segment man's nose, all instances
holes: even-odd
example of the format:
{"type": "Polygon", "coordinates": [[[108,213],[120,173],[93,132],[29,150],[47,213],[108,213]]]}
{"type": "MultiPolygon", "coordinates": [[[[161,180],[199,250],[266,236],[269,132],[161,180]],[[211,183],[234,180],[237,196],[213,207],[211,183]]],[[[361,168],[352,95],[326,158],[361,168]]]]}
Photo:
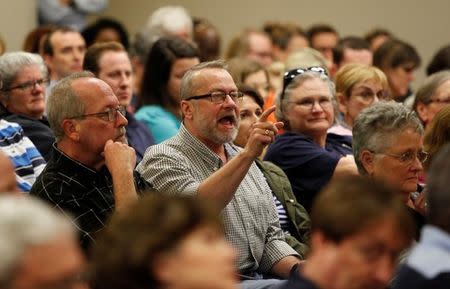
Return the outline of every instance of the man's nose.
{"type": "Polygon", "coordinates": [[[126,119],[125,115],[121,115],[123,114],[119,112],[117,112],[116,125],[118,127],[122,126],[126,126],[128,123],[127,119],[126,119]]]}

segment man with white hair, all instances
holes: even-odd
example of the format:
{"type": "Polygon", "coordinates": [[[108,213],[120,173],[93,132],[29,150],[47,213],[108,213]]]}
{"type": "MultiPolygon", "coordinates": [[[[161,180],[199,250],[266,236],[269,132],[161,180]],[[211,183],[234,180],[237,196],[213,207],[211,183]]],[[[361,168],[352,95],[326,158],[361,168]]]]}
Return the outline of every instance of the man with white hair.
{"type": "Polygon", "coordinates": [[[160,38],[166,36],[177,36],[182,38],[188,41],[192,40],[193,30],[193,24],[192,19],[188,12],[184,7],[180,6],[163,6],[153,12],[153,13],[148,19],[147,24],[145,28],[152,36],[154,42],[160,38]]]}
{"type": "Polygon", "coordinates": [[[0,196],[0,287],[12,289],[35,288],[88,288],[83,278],[83,271],[85,262],[84,257],[77,243],[75,229],[69,218],[58,213],[37,199],[27,197],[7,196],[0,196]]]}

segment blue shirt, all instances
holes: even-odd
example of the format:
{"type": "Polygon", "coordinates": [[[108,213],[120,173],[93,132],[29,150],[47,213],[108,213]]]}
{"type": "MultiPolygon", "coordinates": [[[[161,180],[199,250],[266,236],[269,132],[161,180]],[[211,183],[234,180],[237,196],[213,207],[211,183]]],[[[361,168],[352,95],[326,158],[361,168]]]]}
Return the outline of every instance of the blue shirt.
{"type": "Polygon", "coordinates": [[[46,162],[29,138],[25,136],[22,128],[19,124],[6,121],[7,120],[0,119],[0,150],[6,154],[10,159],[14,167],[18,186],[23,192],[29,192],[36,179],[45,167],[46,162]]]}
{"type": "Polygon", "coordinates": [[[153,137],[156,145],[157,144],[176,135],[180,127],[181,121],[172,113],[166,110],[162,107],[158,105],[147,105],[142,107],[136,112],[135,117],[146,125],[150,131],[153,137]]]}
{"type": "Polygon", "coordinates": [[[327,140],[326,148],[322,148],[306,135],[289,132],[276,136],[275,140],[269,147],[265,156],[265,160],[272,162],[281,168],[286,174],[291,184],[294,193],[299,203],[303,205],[306,210],[310,212],[313,201],[317,193],[328,183],[332,176],[339,160],[344,154],[341,147],[336,148],[334,143],[327,140]]]}

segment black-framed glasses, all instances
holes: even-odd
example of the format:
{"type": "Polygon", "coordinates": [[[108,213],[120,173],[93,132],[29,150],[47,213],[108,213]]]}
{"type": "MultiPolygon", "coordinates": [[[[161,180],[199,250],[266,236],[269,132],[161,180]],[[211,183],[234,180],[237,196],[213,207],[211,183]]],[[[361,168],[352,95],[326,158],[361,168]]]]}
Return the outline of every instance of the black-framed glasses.
{"type": "Polygon", "coordinates": [[[126,106],[121,105],[115,108],[108,108],[106,111],[97,113],[86,114],[78,116],[72,117],[69,119],[74,119],[90,117],[97,117],[110,122],[114,122],[116,121],[118,117],[118,113],[119,113],[124,117],[125,117],[126,111],[126,106]]]}
{"type": "Polygon", "coordinates": [[[441,99],[437,98],[433,98],[435,99],[430,99],[430,103],[434,103],[433,102],[435,103],[447,105],[450,104],[450,98],[441,99]]]}
{"type": "Polygon", "coordinates": [[[285,73],[283,77],[283,88],[281,96],[283,97],[286,88],[292,81],[296,76],[303,74],[307,72],[316,72],[320,74],[324,75],[328,77],[328,74],[325,68],[317,66],[312,66],[314,67],[303,68],[299,68],[293,69],[285,73]]]}
{"type": "Polygon", "coordinates": [[[36,85],[38,85],[42,87],[45,85],[46,86],[49,82],[49,80],[47,79],[41,78],[43,79],[40,79],[32,81],[28,81],[9,88],[5,89],[5,91],[9,91],[17,89],[19,89],[23,91],[35,89],[36,85]]]}
{"type": "Polygon", "coordinates": [[[184,100],[193,100],[200,99],[209,98],[212,103],[220,104],[224,102],[225,102],[227,96],[231,96],[230,97],[235,103],[239,103],[242,101],[243,97],[243,93],[239,91],[234,91],[227,93],[223,91],[215,91],[210,93],[202,95],[188,97],[184,100]]]}
{"type": "Polygon", "coordinates": [[[415,159],[416,158],[422,163],[423,163],[428,159],[429,153],[421,150],[416,152],[410,150],[401,154],[380,153],[379,153],[372,151],[370,151],[371,153],[384,155],[395,158],[396,159],[405,164],[411,164],[415,159]]]}

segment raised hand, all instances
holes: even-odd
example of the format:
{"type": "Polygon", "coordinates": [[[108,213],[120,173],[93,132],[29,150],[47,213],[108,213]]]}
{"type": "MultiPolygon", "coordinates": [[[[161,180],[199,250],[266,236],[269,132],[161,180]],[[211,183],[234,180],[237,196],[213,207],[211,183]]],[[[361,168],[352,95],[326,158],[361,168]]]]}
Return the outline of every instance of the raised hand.
{"type": "Polygon", "coordinates": [[[244,149],[251,157],[256,158],[261,154],[266,146],[272,142],[277,134],[279,129],[283,128],[283,123],[279,122],[273,123],[267,120],[268,116],[275,111],[275,106],[270,107],[270,108],[263,112],[258,121],[253,124],[247,143],[244,149]]]}

